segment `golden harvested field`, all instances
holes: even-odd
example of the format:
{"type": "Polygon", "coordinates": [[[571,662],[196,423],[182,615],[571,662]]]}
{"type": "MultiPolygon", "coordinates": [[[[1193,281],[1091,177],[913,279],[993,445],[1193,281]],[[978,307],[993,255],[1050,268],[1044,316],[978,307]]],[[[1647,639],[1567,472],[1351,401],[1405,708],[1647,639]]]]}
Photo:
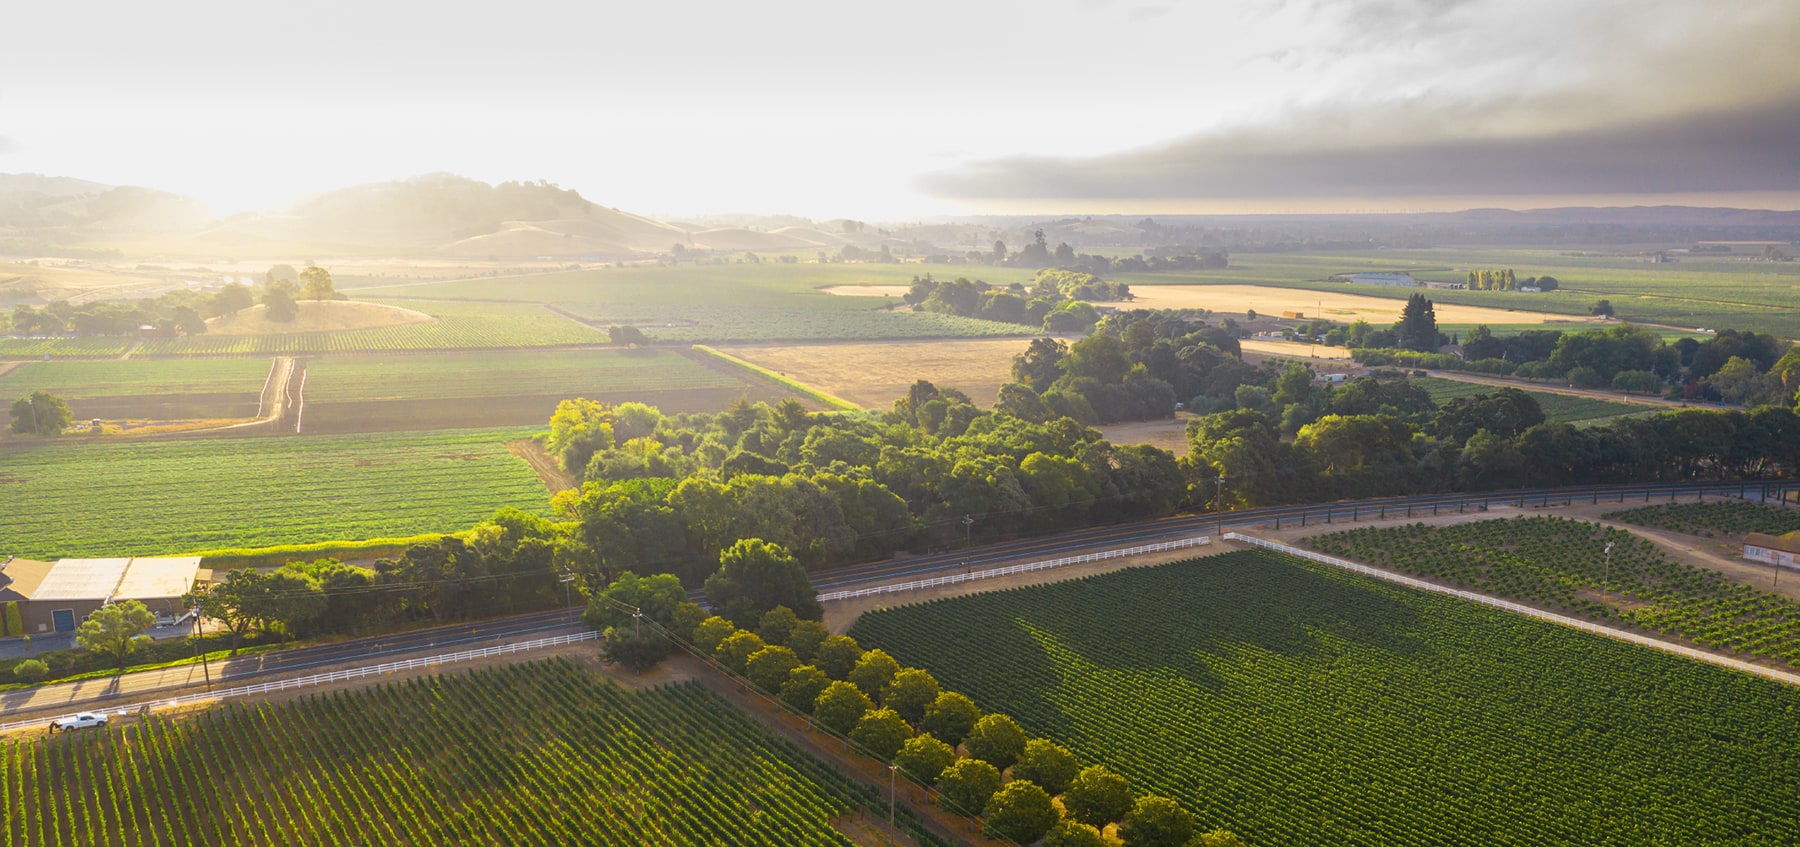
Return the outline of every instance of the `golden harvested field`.
{"type": "Polygon", "coordinates": [[[1336,360],[1349,361],[1351,357],[1349,348],[1320,345],[1312,345],[1296,342],[1269,340],[1246,339],[1240,341],[1240,347],[1245,353],[1280,356],[1300,359],[1315,358],[1325,360],[1336,360]]]}
{"type": "MultiPolygon", "coordinates": [[[[1341,323],[1348,323],[1360,319],[1376,325],[1390,324],[1398,320],[1406,301],[1367,296],[1348,292],[1338,293],[1247,285],[1139,285],[1132,288],[1133,301],[1094,304],[1119,308],[1180,309],[1202,308],[1228,314],[1241,314],[1250,309],[1273,318],[1287,311],[1302,312],[1307,319],[1321,318],[1341,323]]],[[[1436,318],[1440,324],[1498,324],[1587,323],[1598,319],[1575,316],[1434,303],[1436,318]]],[[[1432,295],[1431,290],[1420,290],[1429,299],[1432,295]]]]}
{"type": "Polygon", "coordinates": [[[901,298],[910,290],[911,285],[883,284],[863,284],[861,285],[839,285],[824,287],[818,290],[828,294],[843,296],[874,297],[888,297],[901,298]]]}
{"type": "Polygon", "coordinates": [[[1186,455],[1190,446],[1186,434],[1186,425],[1194,416],[1187,412],[1178,412],[1176,418],[1147,421],[1123,422],[1103,425],[1096,427],[1109,442],[1119,445],[1146,444],[1168,450],[1178,457],[1186,455]]]}
{"type": "Polygon", "coordinates": [[[434,321],[430,315],[396,306],[364,302],[328,301],[303,301],[298,304],[298,315],[293,322],[279,323],[265,319],[265,306],[257,305],[228,316],[208,320],[208,334],[221,336],[266,335],[368,329],[434,321]]]}
{"type": "Polygon", "coordinates": [[[929,380],[940,387],[956,387],[982,406],[991,407],[996,401],[999,387],[1011,380],[1011,361],[1030,344],[1026,339],[934,341],[727,347],[727,352],[869,409],[886,410],[919,379],[929,380]]]}

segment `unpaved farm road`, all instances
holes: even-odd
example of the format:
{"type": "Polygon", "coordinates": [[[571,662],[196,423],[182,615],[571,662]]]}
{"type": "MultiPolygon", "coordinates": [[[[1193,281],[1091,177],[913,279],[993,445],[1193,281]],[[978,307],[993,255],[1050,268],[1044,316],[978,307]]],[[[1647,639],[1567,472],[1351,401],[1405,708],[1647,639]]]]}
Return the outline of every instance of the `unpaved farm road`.
{"type": "Polygon", "coordinates": [[[295,358],[288,356],[281,356],[274,359],[269,376],[260,397],[258,414],[256,418],[218,427],[189,431],[189,433],[200,433],[221,432],[269,425],[283,417],[290,403],[296,399],[292,381],[297,370],[295,358]]]}

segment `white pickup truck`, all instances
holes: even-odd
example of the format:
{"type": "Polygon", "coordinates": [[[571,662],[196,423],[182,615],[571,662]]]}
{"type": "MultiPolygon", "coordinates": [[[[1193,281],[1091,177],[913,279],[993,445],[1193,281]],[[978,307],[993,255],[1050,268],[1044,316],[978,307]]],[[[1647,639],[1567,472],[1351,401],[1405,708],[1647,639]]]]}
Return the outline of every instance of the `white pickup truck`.
{"type": "Polygon", "coordinates": [[[52,721],[49,726],[51,732],[62,731],[104,726],[108,723],[107,715],[91,712],[82,712],[70,717],[62,718],[52,721]]]}

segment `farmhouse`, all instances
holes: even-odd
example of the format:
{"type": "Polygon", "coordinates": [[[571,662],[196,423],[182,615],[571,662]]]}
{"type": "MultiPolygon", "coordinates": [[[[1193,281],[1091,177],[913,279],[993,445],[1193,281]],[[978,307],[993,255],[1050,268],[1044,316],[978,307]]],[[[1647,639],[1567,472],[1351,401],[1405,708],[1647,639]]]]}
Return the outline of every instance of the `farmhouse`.
{"type": "Polygon", "coordinates": [[[191,589],[200,569],[200,557],[140,557],[134,558],[66,559],[53,563],[12,558],[0,565],[0,603],[10,608],[16,602],[24,631],[4,633],[14,635],[73,631],[89,613],[111,602],[130,599],[142,602],[155,613],[179,614],[181,596],[191,589]]]}
{"type": "Polygon", "coordinates": [[[1743,558],[1787,568],[1800,569],[1800,530],[1779,536],[1756,533],[1752,533],[1747,536],[1744,547],[1743,558]]]}
{"type": "Polygon", "coordinates": [[[1407,273],[1392,273],[1366,272],[1349,275],[1348,281],[1352,284],[1416,287],[1419,283],[1407,273]]]}

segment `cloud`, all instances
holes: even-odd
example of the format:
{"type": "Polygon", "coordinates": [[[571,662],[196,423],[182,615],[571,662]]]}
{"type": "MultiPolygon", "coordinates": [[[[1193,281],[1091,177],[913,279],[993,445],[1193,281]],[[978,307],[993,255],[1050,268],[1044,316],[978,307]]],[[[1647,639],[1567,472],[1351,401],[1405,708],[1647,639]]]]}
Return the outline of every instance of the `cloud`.
{"type": "MultiPolygon", "coordinates": [[[[936,195],[974,202],[1117,200],[1199,201],[1268,198],[1497,197],[1543,195],[1616,195],[1800,190],[1800,76],[1792,73],[1789,47],[1800,35],[1800,3],[1765,3],[1709,30],[1626,38],[1614,20],[1592,14],[1584,32],[1548,32],[1537,54],[1516,50],[1489,72],[1498,81],[1486,91],[1433,89],[1432,80],[1281,110],[1259,123],[1220,129],[1145,147],[1092,157],[1015,157],[991,160],[924,176],[920,187],[936,195]],[[1578,54],[1565,48],[1572,42],[1592,45],[1578,54]]],[[[1337,30],[1350,45],[1372,32],[1397,28],[1429,34],[1385,71],[1461,61],[1464,47],[1496,8],[1473,0],[1367,0],[1340,6],[1337,30]]],[[[1271,61],[1319,63],[1319,55],[1299,52],[1271,61]]],[[[1294,7],[1311,7],[1315,0],[1294,0],[1294,7]]]]}

